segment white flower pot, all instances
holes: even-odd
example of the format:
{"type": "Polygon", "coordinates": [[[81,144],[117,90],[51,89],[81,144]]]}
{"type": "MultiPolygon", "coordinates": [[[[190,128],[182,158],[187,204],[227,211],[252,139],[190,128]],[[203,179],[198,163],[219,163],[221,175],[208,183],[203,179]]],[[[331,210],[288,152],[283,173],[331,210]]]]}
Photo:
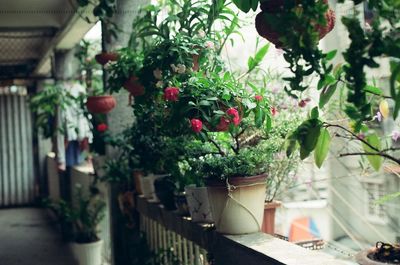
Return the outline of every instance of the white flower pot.
{"type": "Polygon", "coordinates": [[[105,176],[106,172],[105,168],[104,168],[106,160],[106,156],[102,155],[94,155],[92,159],[92,161],[93,167],[95,172],[98,177],[102,178],[105,176]]]}
{"type": "Polygon", "coordinates": [[[187,186],[185,188],[186,196],[190,214],[193,222],[202,223],[209,223],[213,222],[213,220],[209,201],[207,187],[201,187],[187,186]]]}
{"type": "Polygon", "coordinates": [[[154,181],[159,178],[162,177],[166,176],[165,174],[163,175],[158,175],[150,174],[146,176],[144,176],[142,177],[141,182],[141,186],[144,197],[150,200],[157,201],[159,201],[157,197],[155,192],[154,181]]]}
{"type": "Polygon", "coordinates": [[[258,176],[244,178],[240,177],[236,178],[230,178],[228,183],[218,182],[211,182],[207,183],[210,204],[212,213],[217,231],[224,234],[236,235],[253,233],[261,231],[263,220],[266,189],[266,175],[260,175],[258,176]]]}
{"type": "Polygon", "coordinates": [[[80,244],[78,243],[72,243],[71,246],[74,256],[79,265],[101,265],[102,263],[102,250],[103,242],[104,241],[100,240],[99,241],[91,243],[80,244]]]}

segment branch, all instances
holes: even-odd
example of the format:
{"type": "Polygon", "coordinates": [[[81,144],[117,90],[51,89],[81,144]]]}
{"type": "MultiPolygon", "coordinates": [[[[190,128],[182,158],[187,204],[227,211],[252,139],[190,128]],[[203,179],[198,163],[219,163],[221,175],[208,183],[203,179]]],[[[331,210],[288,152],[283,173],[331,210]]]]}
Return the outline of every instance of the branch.
{"type": "Polygon", "coordinates": [[[227,155],[225,153],[217,143],[217,142],[209,137],[208,138],[208,134],[207,136],[209,141],[218,149],[218,153],[222,156],[223,156],[227,155]]]}
{"type": "Polygon", "coordinates": [[[400,165],[400,159],[398,159],[388,154],[380,152],[375,152],[377,153],[371,152],[355,152],[353,153],[348,153],[340,154],[339,157],[354,156],[369,156],[367,155],[381,156],[386,158],[390,160],[395,162],[400,165]]]}
{"type": "Polygon", "coordinates": [[[333,127],[342,129],[343,130],[350,134],[358,140],[360,141],[369,147],[373,150],[379,153],[382,151],[373,146],[365,140],[353,132],[344,127],[340,125],[332,124],[325,123],[325,128],[333,127]]]}

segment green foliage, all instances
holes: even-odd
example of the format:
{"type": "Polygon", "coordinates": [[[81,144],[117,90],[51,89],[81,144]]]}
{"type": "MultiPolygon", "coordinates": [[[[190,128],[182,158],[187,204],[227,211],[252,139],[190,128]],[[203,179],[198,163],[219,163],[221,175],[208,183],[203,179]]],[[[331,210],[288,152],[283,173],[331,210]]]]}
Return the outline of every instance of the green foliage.
{"type": "Polygon", "coordinates": [[[98,241],[98,226],[104,218],[106,205],[104,201],[100,197],[98,190],[92,186],[88,196],[86,193],[88,192],[83,190],[81,186],[76,186],[74,199],[77,201],[74,203],[69,203],[63,200],[57,202],[47,201],[46,205],[56,213],[60,221],[65,222],[72,223],[74,227],[75,239],[76,243],[90,243],[98,241]]]}
{"type": "Polygon", "coordinates": [[[75,56],[79,62],[79,67],[78,71],[80,75],[79,78],[81,82],[85,85],[87,93],[90,95],[100,95],[103,93],[102,72],[100,65],[96,62],[94,58],[97,53],[101,50],[100,43],[94,41],[90,41],[82,40],[79,44],[75,56]]]}
{"type": "Polygon", "coordinates": [[[56,135],[57,130],[62,130],[62,128],[57,128],[57,108],[64,109],[71,105],[79,99],[74,97],[66,90],[57,84],[53,85],[47,84],[42,90],[38,92],[30,98],[30,107],[33,113],[36,115],[34,127],[37,133],[41,133],[44,138],[51,138],[56,135]]]}
{"type": "Polygon", "coordinates": [[[320,135],[318,138],[317,144],[315,148],[314,155],[315,163],[320,169],[322,165],[328,154],[331,141],[331,137],[328,130],[324,127],[321,131],[320,135]]]}
{"type": "Polygon", "coordinates": [[[367,155],[367,158],[373,168],[377,171],[379,170],[382,164],[383,160],[383,159],[379,154],[379,150],[381,149],[381,143],[379,137],[375,132],[374,134],[367,135],[365,139],[365,141],[370,145],[363,143],[363,148],[366,153],[377,153],[378,155],[367,155]]]}

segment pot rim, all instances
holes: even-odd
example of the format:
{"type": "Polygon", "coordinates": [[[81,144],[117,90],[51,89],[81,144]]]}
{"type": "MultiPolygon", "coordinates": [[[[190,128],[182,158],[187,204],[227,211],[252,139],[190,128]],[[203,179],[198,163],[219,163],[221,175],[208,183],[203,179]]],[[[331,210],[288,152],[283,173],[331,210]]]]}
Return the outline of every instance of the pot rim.
{"type": "Polygon", "coordinates": [[[282,202],[281,201],[277,201],[273,200],[272,202],[265,202],[265,209],[272,209],[279,208],[282,204],[282,202]]]}
{"type": "Polygon", "coordinates": [[[79,243],[74,241],[74,242],[71,243],[77,245],[82,246],[87,246],[94,245],[98,245],[103,243],[103,240],[101,239],[98,240],[93,242],[87,243],[79,243]]]}
{"type": "MultiPolygon", "coordinates": [[[[228,183],[231,185],[236,186],[260,184],[266,184],[267,174],[261,174],[259,175],[247,177],[234,177],[228,178],[228,183]]],[[[206,183],[206,187],[226,187],[227,185],[226,180],[206,180],[205,183],[206,183]]]]}

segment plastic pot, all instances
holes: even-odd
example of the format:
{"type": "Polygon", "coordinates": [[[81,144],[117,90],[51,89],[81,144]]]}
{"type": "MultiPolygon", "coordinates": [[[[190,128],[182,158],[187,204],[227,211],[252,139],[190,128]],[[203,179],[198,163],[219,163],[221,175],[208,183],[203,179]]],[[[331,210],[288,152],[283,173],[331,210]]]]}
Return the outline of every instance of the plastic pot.
{"type": "Polygon", "coordinates": [[[166,209],[171,211],[176,210],[175,202],[174,198],[175,184],[171,176],[163,176],[165,177],[160,177],[154,180],[154,183],[155,193],[157,197],[160,202],[166,209]]]}
{"type": "Polygon", "coordinates": [[[79,265],[101,265],[102,263],[102,250],[103,242],[104,241],[100,240],[99,241],[91,243],[83,243],[85,244],[77,243],[72,243],[71,246],[73,254],[75,258],[79,265]]]}
{"type": "Polygon", "coordinates": [[[226,182],[216,181],[208,181],[207,183],[209,199],[212,213],[217,231],[224,234],[236,235],[253,233],[261,231],[264,213],[264,208],[266,189],[266,175],[257,175],[259,176],[247,177],[240,177],[230,178],[226,182]]]}
{"type": "Polygon", "coordinates": [[[97,114],[105,114],[110,112],[116,105],[116,101],[113,96],[109,95],[105,95],[103,96],[92,96],[88,97],[86,104],[87,108],[90,113],[97,114]]]}
{"type": "Polygon", "coordinates": [[[212,223],[213,221],[208,195],[207,187],[203,187],[187,186],[185,189],[186,197],[188,205],[189,211],[191,217],[193,222],[200,223],[212,223]]]}

